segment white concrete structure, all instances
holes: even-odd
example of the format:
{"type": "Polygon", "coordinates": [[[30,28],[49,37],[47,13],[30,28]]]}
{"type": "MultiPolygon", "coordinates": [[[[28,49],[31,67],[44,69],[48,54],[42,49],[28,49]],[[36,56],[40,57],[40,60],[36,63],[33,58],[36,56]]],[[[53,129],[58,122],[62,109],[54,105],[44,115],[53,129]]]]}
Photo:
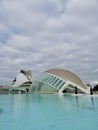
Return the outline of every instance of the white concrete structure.
{"type": "Polygon", "coordinates": [[[43,73],[38,77],[35,79],[32,85],[31,90],[33,92],[44,92],[48,93],[47,92],[52,93],[59,92],[57,93],[62,94],[68,92],[75,93],[76,90],[79,93],[84,93],[89,94],[90,92],[88,88],[77,75],[67,70],[61,69],[51,69],[49,70],[48,70],[43,73]]]}
{"type": "Polygon", "coordinates": [[[28,92],[28,90],[30,86],[32,83],[31,81],[32,75],[31,71],[26,71],[22,70],[17,74],[16,78],[12,81],[12,87],[9,88],[9,92],[14,91],[15,91],[22,92],[20,91],[28,92]]]}

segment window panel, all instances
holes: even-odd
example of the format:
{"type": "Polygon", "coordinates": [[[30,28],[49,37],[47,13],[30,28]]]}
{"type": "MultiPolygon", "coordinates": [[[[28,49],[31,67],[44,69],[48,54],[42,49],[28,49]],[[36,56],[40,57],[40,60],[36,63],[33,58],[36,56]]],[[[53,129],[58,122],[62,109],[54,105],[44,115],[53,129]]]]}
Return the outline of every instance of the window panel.
{"type": "Polygon", "coordinates": [[[50,75],[46,81],[47,84],[51,78],[51,77],[50,75]]]}
{"type": "Polygon", "coordinates": [[[48,76],[44,76],[42,81],[44,81],[45,82],[48,78],[48,76]]]}
{"type": "Polygon", "coordinates": [[[66,83],[57,77],[49,74],[43,74],[39,76],[38,79],[39,80],[41,80],[48,84],[53,85],[51,86],[55,87],[59,89],[66,83]]]}
{"type": "Polygon", "coordinates": [[[53,76],[52,80],[48,83],[51,84],[52,84],[56,78],[56,77],[53,76]]]}
{"type": "Polygon", "coordinates": [[[58,85],[61,81],[60,78],[55,84],[54,86],[57,87],[58,85]]]}
{"type": "Polygon", "coordinates": [[[65,83],[66,82],[62,81],[58,88],[59,89],[65,84],[65,83]]]}
{"type": "Polygon", "coordinates": [[[46,83],[49,79],[50,75],[47,75],[45,79],[45,81],[46,83]]]}
{"type": "Polygon", "coordinates": [[[55,81],[54,81],[52,85],[54,85],[59,79],[57,77],[55,81]]]}

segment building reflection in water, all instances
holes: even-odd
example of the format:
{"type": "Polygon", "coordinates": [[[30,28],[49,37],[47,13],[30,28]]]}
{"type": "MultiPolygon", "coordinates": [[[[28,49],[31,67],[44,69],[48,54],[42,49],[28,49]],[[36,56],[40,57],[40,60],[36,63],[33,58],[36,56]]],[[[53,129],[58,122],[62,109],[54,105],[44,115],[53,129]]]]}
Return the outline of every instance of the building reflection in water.
{"type": "Polygon", "coordinates": [[[77,107],[85,109],[93,110],[94,111],[95,110],[95,106],[94,97],[88,97],[84,98],[84,102],[85,103],[81,102],[82,97],[78,96],[75,96],[76,103],[77,107]]]}

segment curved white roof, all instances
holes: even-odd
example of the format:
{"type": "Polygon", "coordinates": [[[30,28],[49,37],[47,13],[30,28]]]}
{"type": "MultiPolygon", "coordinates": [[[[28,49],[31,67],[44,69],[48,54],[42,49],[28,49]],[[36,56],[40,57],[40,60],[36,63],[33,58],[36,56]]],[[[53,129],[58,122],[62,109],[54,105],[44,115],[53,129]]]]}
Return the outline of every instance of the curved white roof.
{"type": "Polygon", "coordinates": [[[84,85],[84,84],[80,78],[75,74],[67,70],[61,69],[51,69],[46,71],[43,73],[48,73],[56,75],[66,81],[69,81],[85,89],[87,89],[86,85],[84,85]]]}

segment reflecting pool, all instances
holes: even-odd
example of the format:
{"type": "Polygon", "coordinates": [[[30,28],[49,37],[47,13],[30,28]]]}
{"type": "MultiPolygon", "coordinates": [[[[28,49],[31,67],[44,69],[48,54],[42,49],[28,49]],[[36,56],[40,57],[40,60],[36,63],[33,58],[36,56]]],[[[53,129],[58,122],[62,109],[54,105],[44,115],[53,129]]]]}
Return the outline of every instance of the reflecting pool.
{"type": "Polygon", "coordinates": [[[42,94],[44,95],[30,94],[6,94],[2,95],[1,93],[0,98],[0,130],[98,130],[98,96],[93,97],[84,95],[80,96],[72,96],[68,95],[64,96],[52,95],[47,94],[49,95],[42,94]]]}

